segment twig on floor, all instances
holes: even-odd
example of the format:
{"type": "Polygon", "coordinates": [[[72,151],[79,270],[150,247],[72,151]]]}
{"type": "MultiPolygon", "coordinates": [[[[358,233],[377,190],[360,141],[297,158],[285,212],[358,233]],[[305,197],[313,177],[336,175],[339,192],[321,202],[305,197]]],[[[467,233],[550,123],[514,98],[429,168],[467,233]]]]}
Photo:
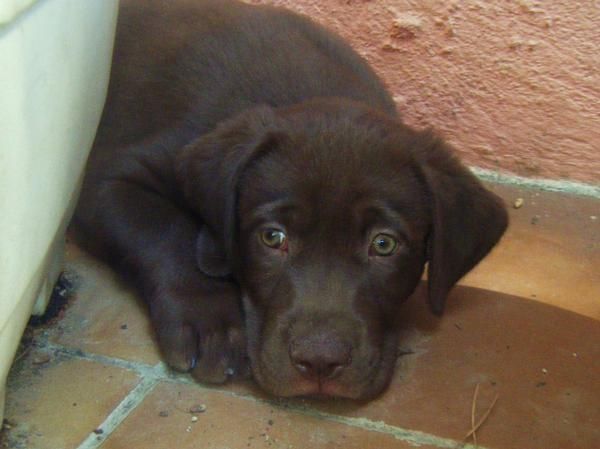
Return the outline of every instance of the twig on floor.
{"type": "Polygon", "coordinates": [[[477,384],[474,394],[472,405],[471,422],[471,428],[464,438],[465,442],[471,435],[473,438],[474,445],[477,446],[476,432],[487,419],[496,403],[498,399],[498,394],[496,394],[492,402],[486,411],[477,423],[475,424],[476,405],[479,389],[479,384],[477,384]]]}
{"type": "MultiPolygon", "coordinates": [[[[475,419],[476,409],[477,399],[480,385],[481,384],[477,383],[474,394],[472,402],[471,419],[471,429],[476,429],[475,428],[475,419]]],[[[476,447],[477,445],[477,441],[476,432],[473,430],[472,437],[473,435],[473,442],[476,447]]],[[[468,438],[468,436],[464,438],[468,438]]]]}

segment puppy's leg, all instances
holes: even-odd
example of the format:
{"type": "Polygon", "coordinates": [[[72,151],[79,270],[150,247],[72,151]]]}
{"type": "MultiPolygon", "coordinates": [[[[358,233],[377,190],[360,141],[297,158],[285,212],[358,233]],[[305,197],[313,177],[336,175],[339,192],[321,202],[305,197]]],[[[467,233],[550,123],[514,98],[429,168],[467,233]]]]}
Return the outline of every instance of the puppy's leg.
{"type": "Polygon", "coordinates": [[[116,268],[136,283],[149,309],[152,322],[164,357],[171,366],[182,371],[190,371],[199,380],[209,382],[224,382],[230,374],[245,371],[245,336],[243,330],[238,288],[234,283],[205,277],[195,265],[195,246],[199,225],[170,199],[158,186],[155,175],[145,172],[147,164],[128,164],[132,169],[123,169],[123,163],[118,167],[95,167],[92,161],[73,223],[85,240],[94,242],[116,268]],[[111,173],[111,178],[106,178],[106,173],[111,173]]]}

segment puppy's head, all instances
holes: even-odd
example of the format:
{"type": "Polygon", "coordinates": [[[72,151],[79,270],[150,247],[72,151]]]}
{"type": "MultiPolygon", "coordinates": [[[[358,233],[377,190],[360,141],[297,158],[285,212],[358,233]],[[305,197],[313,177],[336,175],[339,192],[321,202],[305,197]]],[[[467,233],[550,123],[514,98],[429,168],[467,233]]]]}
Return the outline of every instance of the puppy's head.
{"type": "Polygon", "coordinates": [[[177,171],[188,201],[206,223],[197,242],[198,265],[205,274],[221,276],[231,272],[242,286],[249,352],[254,378],[265,389],[279,396],[322,395],[367,399],[379,394],[390,381],[396,359],[398,307],[414,290],[428,261],[429,302],[433,312],[441,315],[447,294],[454,284],[486,255],[504,232],[508,218],[499,198],[486,190],[453,156],[445,144],[430,133],[418,133],[387,116],[350,101],[322,100],[277,110],[259,106],[228,121],[184,149],[177,160],[177,171]]]}

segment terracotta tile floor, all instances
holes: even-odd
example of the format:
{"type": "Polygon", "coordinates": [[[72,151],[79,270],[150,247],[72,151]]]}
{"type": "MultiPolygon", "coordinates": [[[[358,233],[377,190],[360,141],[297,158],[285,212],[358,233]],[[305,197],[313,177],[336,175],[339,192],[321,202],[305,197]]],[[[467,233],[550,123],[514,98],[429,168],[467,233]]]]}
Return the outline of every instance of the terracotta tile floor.
{"type": "Polygon", "coordinates": [[[380,398],[364,406],[342,401],[276,400],[265,395],[250,381],[217,388],[196,384],[186,376],[172,374],[161,363],[143,309],[130,290],[119,283],[109,270],[71,245],[68,249],[68,272],[78,280],[76,294],[62,314],[50,324],[32,328],[10,375],[2,447],[35,449],[208,448],[336,448],[361,449],[474,447],[471,439],[464,447],[462,442],[471,425],[472,400],[477,384],[479,388],[476,415],[479,420],[497,395],[498,400],[477,434],[478,446],[492,448],[594,449],[600,447],[600,200],[494,185],[510,206],[511,226],[500,246],[453,291],[445,317],[437,320],[426,311],[422,288],[404,308],[405,331],[399,345],[411,353],[399,358],[397,373],[389,390],[380,398]],[[511,207],[516,198],[525,199],[520,209],[511,207]],[[191,414],[189,409],[203,405],[205,411],[191,414]]]}

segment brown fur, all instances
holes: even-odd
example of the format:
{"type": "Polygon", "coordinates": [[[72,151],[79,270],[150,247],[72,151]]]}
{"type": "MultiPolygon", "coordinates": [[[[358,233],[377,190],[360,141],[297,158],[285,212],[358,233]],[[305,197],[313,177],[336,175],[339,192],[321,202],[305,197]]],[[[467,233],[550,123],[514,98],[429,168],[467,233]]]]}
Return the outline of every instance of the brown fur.
{"type": "Polygon", "coordinates": [[[390,381],[396,358],[398,307],[413,291],[429,261],[429,299],[433,312],[442,313],[447,293],[457,281],[486,255],[503,233],[508,219],[500,200],[486,189],[455,159],[449,146],[429,132],[416,132],[400,122],[392,100],[375,73],[341,39],[307,19],[278,8],[245,5],[236,1],[122,1],[110,92],[74,221],[83,244],[134,281],[147,304],[163,354],[171,366],[191,373],[202,381],[223,382],[233,373],[244,373],[248,360],[257,383],[275,395],[287,396],[312,394],[368,399],[380,393],[390,381]],[[387,257],[371,251],[372,238],[380,232],[397,238],[398,250],[387,257]],[[272,249],[259,238],[264,229],[283,230],[287,235],[287,248],[272,249]]]}

